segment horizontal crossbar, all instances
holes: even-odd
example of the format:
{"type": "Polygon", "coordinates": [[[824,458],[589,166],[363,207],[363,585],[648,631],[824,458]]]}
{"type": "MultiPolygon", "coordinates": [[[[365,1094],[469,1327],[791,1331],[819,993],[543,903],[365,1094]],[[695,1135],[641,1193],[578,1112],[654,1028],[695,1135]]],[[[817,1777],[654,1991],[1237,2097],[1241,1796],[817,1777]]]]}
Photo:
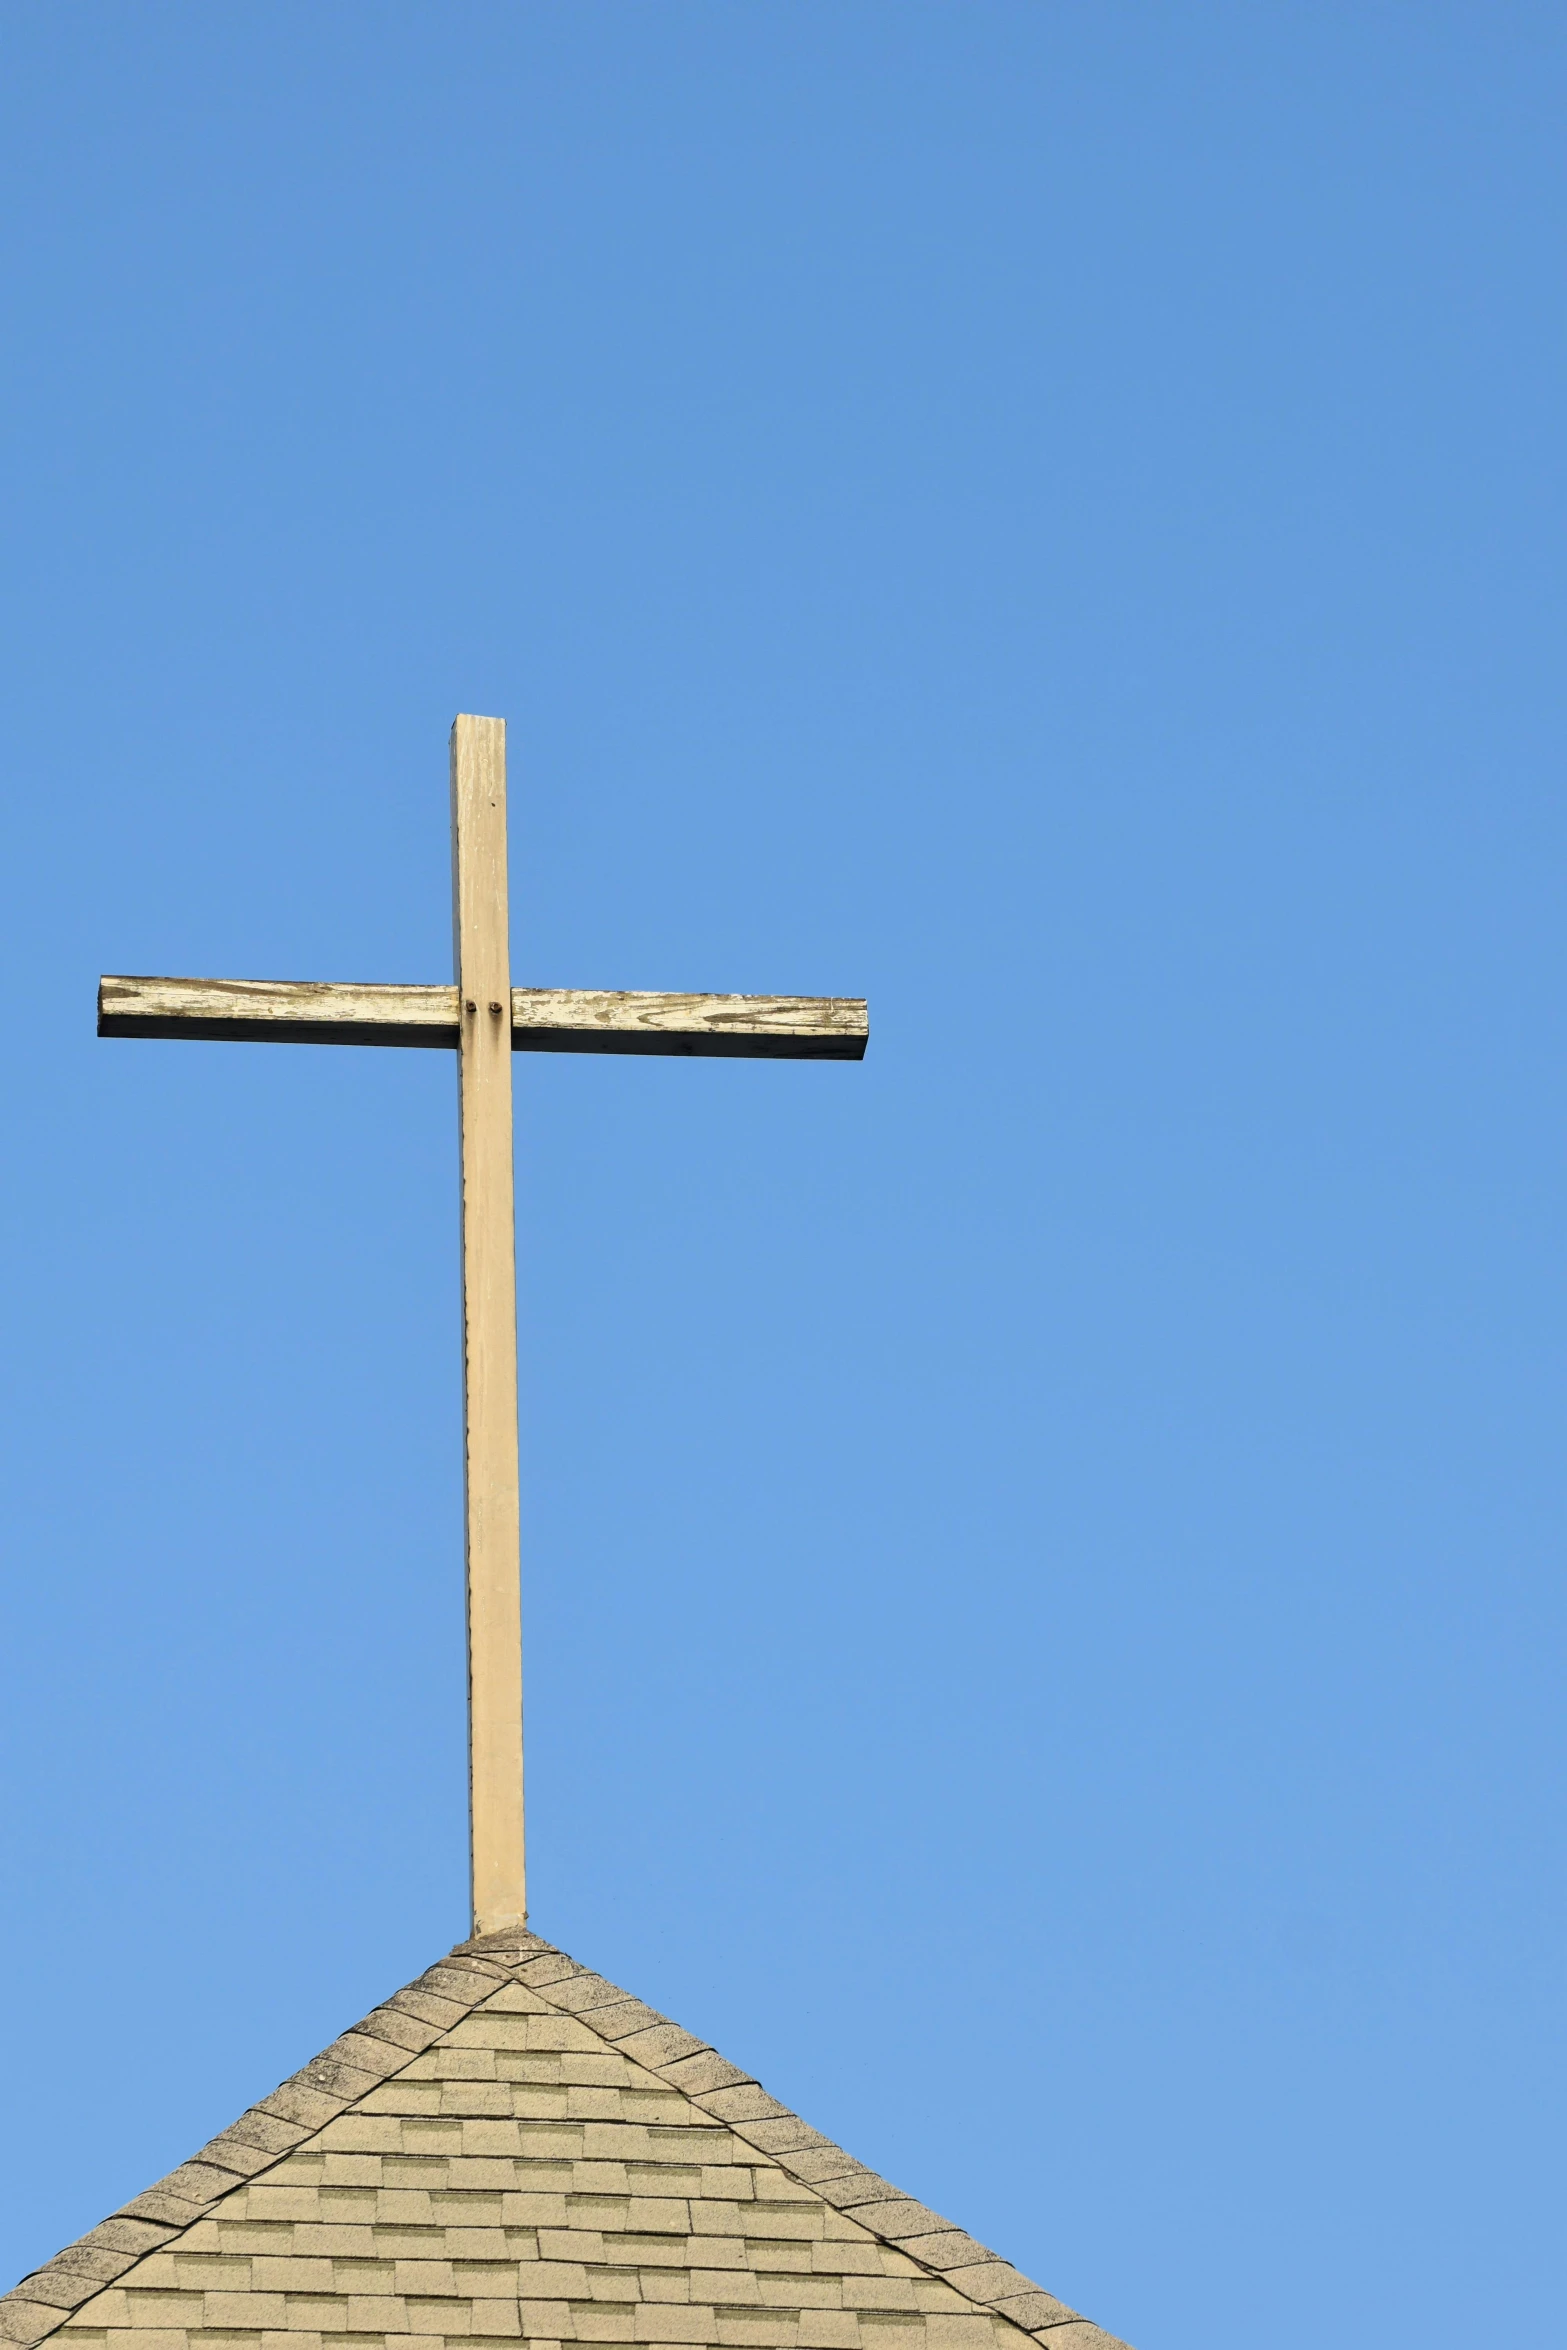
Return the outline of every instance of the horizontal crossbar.
{"type": "MultiPolygon", "coordinates": [[[[856,999],[513,988],[510,1005],[512,1050],[692,1056],[859,1060],[868,1042],[868,1006],[856,999]]],[[[99,1035],[455,1048],[460,1038],[457,987],[241,981],[105,976],[98,992],[99,1035]]],[[[488,1017],[489,1006],[479,1005],[472,1016],[488,1017]]]]}

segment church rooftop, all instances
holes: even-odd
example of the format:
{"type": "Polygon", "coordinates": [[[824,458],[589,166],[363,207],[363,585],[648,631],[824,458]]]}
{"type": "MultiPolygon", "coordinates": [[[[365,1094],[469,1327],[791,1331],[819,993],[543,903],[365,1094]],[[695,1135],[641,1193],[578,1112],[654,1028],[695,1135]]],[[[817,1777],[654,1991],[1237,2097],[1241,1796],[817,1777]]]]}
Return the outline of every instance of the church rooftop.
{"type": "Polygon", "coordinates": [[[384,2350],[513,2350],[571,2343],[729,2350],[1023,2350],[1126,2350],[969,2236],[844,2154],[712,2049],[535,1935],[511,1931],[467,1942],[369,2015],[185,2163],[0,2298],[0,2341],[31,2347],[57,2335],[60,2350],[384,2350]]]}

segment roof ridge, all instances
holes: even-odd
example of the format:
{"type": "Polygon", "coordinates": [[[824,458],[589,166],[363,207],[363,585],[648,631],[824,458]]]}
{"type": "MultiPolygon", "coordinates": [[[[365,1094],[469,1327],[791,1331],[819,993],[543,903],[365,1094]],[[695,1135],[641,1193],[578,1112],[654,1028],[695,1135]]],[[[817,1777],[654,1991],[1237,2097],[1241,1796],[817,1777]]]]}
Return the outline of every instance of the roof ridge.
{"type": "Polygon", "coordinates": [[[267,2172],[446,2036],[512,1978],[508,1970],[461,1946],[380,2004],[180,2165],[0,2295],[0,2341],[30,2346],[43,2341],[94,2295],[111,2285],[147,2253],[173,2245],[226,2194],[267,2172]]]}
{"type": "Polygon", "coordinates": [[[504,1964],[509,1976],[689,2098],[829,2204],[963,2295],[976,2310],[1006,2318],[1046,2350],[1128,2350],[1128,2346],[1087,2320],[979,2242],[851,2157],[706,2043],[533,1933],[506,1931],[457,1944],[451,1957],[473,1956],[504,1964]]]}

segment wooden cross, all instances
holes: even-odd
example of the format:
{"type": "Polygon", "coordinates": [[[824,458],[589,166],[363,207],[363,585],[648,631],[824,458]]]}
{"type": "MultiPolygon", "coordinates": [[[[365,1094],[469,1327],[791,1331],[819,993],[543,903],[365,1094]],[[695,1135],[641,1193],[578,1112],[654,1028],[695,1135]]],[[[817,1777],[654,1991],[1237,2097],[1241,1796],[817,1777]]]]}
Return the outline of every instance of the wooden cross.
{"type": "Polygon", "coordinates": [[[106,977],[99,983],[99,1035],[446,1047],[459,1053],[471,1874],[474,1933],[484,1935],[526,1921],[523,1795],[519,1497],[511,1053],[520,1050],[858,1060],[867,1049],[867,1007],[863,1000],[577,991],[511,987],[509,973],[504,720],[464,715],[454,721],[450,747],[456,984],[450,987],[106,977]]]}

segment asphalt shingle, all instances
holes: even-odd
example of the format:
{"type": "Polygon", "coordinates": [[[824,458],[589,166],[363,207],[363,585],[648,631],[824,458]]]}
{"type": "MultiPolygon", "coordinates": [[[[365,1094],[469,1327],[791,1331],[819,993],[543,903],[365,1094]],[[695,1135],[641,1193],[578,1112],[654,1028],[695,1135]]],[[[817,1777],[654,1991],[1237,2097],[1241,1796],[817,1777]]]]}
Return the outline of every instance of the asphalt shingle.
{"type": "Polygon", "coordinates": [[[705,2044],[537,1937],[523,1933],[464,1944],[376,2010],[184,2164],[0,2299],[0,2342],[25,2350],[58,2335],[58,2350],[474,2350],[591,2342],[625,2350],[1003,2350],[1126,2350],[985,2248],[847,2156],[705,2044]]]}

